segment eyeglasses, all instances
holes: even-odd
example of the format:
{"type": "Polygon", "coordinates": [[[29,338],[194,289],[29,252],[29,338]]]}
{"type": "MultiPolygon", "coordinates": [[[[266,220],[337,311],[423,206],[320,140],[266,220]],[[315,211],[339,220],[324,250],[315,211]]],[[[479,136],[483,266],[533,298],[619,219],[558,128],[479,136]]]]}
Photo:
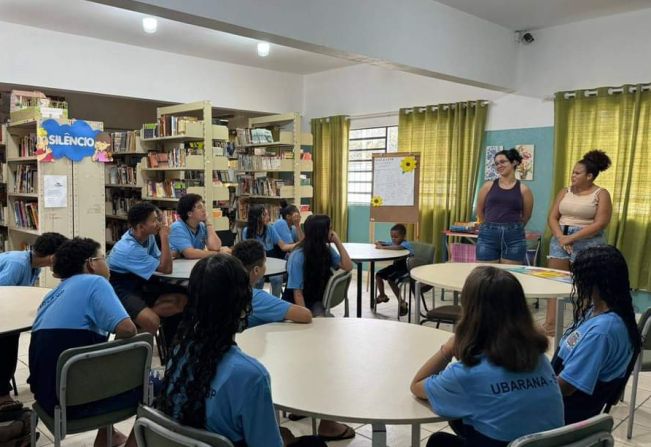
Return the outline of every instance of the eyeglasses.
{"type": "Polygon", "coordinates": [[[102,256],[91,257],[86,260],[89,262],[91,262],[99,260],[106,260],[106,256],[104,255],[100,255],[102,256]]]}
{"type": "Polygon", "coordinates": [[[511,163],[507,160],[502,160],[498,161],[495,161],[495,166],[505,165],[511,163]]]}

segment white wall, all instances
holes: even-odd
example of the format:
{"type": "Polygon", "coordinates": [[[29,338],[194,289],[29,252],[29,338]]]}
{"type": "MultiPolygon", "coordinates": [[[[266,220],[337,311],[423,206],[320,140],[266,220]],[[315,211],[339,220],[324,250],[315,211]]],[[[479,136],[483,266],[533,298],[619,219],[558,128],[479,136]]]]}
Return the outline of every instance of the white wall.
{"type": "Polygon", "coordinates": [[[0,70],[0,83],[31,85],[41,87],[174,102],[190,102],[209,99],[216,107],[268,112],[300,111],[303,103],[302,76],[243,66],[176,54],[8,23],[0,21],[0,42],[5,42],[0,70]]]}

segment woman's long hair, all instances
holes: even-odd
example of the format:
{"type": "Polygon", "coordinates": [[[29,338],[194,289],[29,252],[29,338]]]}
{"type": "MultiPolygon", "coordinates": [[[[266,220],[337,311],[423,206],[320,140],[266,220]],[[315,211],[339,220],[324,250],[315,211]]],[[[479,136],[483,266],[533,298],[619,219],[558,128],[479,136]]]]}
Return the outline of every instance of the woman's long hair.
{"type": "Polygon", "coordinates": [[[155,404],[159,409],[182,424],[198,428],[206,428],[206,415],[205,402],[210,390],[210,385],[216,373],[218,366],[224,355],[235,343],[234,336],[241,328],[251,310],[252,293],[247,272],[241,262],[233,256],[222,254],[217,254],[200,260],[192,270],[189,281],[189,297],[175,341],[172,356],[168,364],[161,393],[155,404]]]}
{"type": "Polygon", "coordinates": [[[313,215],[308,217],[304,225],[304,232],[305,236],[300,245],[303,249],[304,260],[303,271],[304,282],[303,295],[308,306],[315,302],[322,300],[326,284],[332,273],[330,269],[332,263],[329,242],[330,225],[331,223],[329,216],[325,215],[313,215]]]}
{"type": "Polygon", "coordinates": [[[534,370],[538,364],[540,355],[546,351],[548,346],[548,338],[534,327],[534,322],[527,304],[522,286],[514,275],[505,270],[490,266],[481,266],[474,269],[467,278],[461,293],[462,317],[455,331],[456,357],[467,366],[477,365],[480,361],[479,356],[483,354],[495,365],[514,372],[525,372],[534,370]]]}
{"type": "Polygon", "coordinates": [[[263,216],[266,208],[262,205],[256,204],[249,207],[248,215],[247,232],[247,239],[254,239],[260,236],[264,240],[266,233],[267,229],[264,223],[263,216]],[[262,227],[262,233],[258,235],[258,230],[261,225],[262,227]]]}
{"type": "Polygon", "coordinates": [[[595,292],[600,299],[606,303],[609,309],[620,317],[626,326],[634,354],[631,368],[641,349],[641,336],[637,324],[631,296],[628,268],[625,259],[619,250],[613,246],[606,245],[604,246],[592,247],[580,252],[571,266],[571,270],[573,277],[573,286],[571,297],[574,310],[573,315],[573,326],[567,331],[573,331],[585,318],[592,305],[592,297],[595,292]]]}

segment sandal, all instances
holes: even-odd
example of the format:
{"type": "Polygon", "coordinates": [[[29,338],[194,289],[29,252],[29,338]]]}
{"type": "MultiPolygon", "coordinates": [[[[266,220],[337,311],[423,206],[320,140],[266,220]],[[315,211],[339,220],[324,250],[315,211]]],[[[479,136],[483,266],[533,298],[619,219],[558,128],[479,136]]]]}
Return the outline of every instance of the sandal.
{"type": "Polygon", "coordinates": [[[376,303],[384,303],[389,302],[389,300],[388,296],[384,295],[379,295],[375,300],[376,303]]]}
{"type": "Polygon", "coordinates": [[[408,307],[407,303],[404,301],[400,301],[399,308],[399,314],[400,316],[404,316],[407,315],[409,310],[408,307]]]}
{"type": "Polygon", "coordinates": [[[344,430],[341,434],[332,436],[322,435],[317,435],[324,441],[332,441],[345,440],[354,438],[356,434],[354,430],[348,425],[344,425],[344,430]]]}

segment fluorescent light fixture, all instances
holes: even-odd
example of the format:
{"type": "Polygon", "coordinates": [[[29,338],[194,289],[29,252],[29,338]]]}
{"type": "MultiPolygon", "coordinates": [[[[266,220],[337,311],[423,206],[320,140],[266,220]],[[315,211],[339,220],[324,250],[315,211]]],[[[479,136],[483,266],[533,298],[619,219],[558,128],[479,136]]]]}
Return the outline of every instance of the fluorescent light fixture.
{"type": "Polygon", "coordinates": [[[145,17],[142,19],[142,23],[143,29],[146,33],[151,34],[155,33],[157,30],[157,19],[152,17],[145,17]]]}
{"type": "Polygon", "coordinates": [[[258,56],[263,57],[265,57],[269,55],[270,48],[270,44],[267,42],[262,41],[264,42],[259,42],[257,45],[257,50],[258,56]]]}

